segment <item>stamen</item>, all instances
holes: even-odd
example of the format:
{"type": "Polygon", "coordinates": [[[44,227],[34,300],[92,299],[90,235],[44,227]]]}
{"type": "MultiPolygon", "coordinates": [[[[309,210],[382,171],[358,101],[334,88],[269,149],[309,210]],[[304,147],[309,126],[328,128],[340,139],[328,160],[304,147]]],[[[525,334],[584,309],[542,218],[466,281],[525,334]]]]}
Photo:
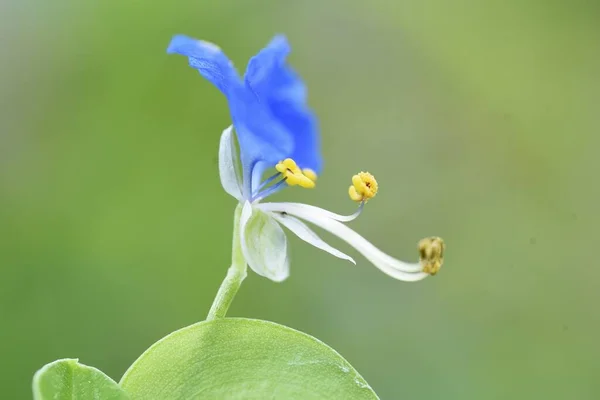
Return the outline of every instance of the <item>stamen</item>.
{"type": "Polygon", "coordinates": [[[254,195],[255,195],[276,179],[282,175],[280,174],[282,173],[278,172],[277,173],[271,176],[262,182],[256,190],[255,189],[254,195]]]}
{"type": "MultiPolygon", "coordinates": [[[[265,198],[277,192],[283,188],[286,182],[286,178],[283,178],[283,179],[267,188],[261,192],[260,192],[250,201],[253,203],[259,202],[265,198]]],[[[277,176],[282,176],[279,174],[277,174],[277,176]]]]}
{"type": "Polygon", "coordinates": [[[314,182],[317,180],[317,175],[312,169],[306,168],[302,170],[302,173],[308,178],[314,182]]]}
{"type": "Polygon", "coordinates": [[[305,188],[314,188],[315,186],[316,174],[311,169],[306,169],[303,171],[298,167],[294,160],[288,158],[276,164],[276,170],[280,172],[285,178],[288,185],[293,186],[297,185],[305,188]]]}
{"type": "Polygon", "coordinates": [[[348,222],[353,220],[357,218],[362,212],[364,208],[365,202],[366,201],[362,201],[359,206],[355,212],[351,214],[346,216],[345,215],[333,214],[335,215],[334,219],[336,219],[339,221],[344,222],[348,222]]]}
{"type": "Polygon", "coordinates": [[[353,185],[349,187],[348,193],[350,198],[354,201],[359,202],[366,202],[377,194],[378,189],[378,185],[376,180],[374,176],[367,172],[360,172],[360,173],[352,177],[352,181],[353,185]]]}
{"type": "Polygon", "coordinates": [[[441,268],[443,263],[443,255],[445,248],[444,241],[438,237],[429,237],[421,240],[418,245],[420,256],[420,261],[423,272],[432,275],[437,274],[441,268]]]}

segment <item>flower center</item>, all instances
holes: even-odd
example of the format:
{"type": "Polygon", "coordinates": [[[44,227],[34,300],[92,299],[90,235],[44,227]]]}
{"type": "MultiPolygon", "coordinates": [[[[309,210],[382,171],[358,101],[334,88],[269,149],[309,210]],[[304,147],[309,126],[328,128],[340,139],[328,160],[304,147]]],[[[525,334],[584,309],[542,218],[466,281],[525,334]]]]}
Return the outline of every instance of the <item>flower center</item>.
{"type": "Polygon", "coordinates": [[[276,170],[282,174],[287,184],[291,186],[300,186],[304,188],[314,188],[317,177],[316,173],[309,169],[301,170],[292,158],[287,158],[276,165],[276,170]]]}
{"type": "Polygon", "coordinates": [[[435,275],[441,268],[443,263],[443,255],[445,248],[444,241],[438,237],[429,237],[421,240],[418,244],[420,256],[420,262],[424,272],[431,275],[435,275]]]}
{"type": "Polygon", "coordinates": [[[360,172],[360,173],[352,177],[352,186],[350,186],[348,192],[350,197],[353,201],[360,202],[365,202],[374,197],[377,193],[378,189],[378,185],[376,180],[374,176],[367,172],[360,172]]]}

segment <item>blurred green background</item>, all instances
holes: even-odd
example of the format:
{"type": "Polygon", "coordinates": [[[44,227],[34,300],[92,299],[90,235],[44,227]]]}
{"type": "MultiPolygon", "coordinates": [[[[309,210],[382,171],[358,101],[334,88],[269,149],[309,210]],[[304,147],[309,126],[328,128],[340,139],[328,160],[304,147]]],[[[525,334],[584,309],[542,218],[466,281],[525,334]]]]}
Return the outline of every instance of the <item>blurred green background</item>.
{"type": "MultiPolygon", "coordinates": [[[[146,347],[170,332],[204,318],[229,264],[233,200],[220,187],[216,161],[219,134],[230,123],[225,98],[181,58],[164,54],[172,34],[183,33],[218,43],[243,71],[247,59],[279,32],[286,33],[293,46],[291,62],[308,83],[310,102],[321,120],[325,169],[314,192],[291,188],[276,198],[306,202],[340,212],[354,210],[346,192],[352,174],[365,169],[377,175],[380,194],[352,226],[383,249],[404,260],[417,260],[416,242],[426,235],[442,235],[449,248],[442,273],[415,285],[392,280],[358,255],[356,267],[292,238],[292,275],[280,285],[250,273],[228,315],[268,319],[312,334],[341,352],[363,375],[383,399],[599,398],[600,326],[596,228],[600,224],[597,149],[600,144],[600,3],[591,1],[346,1],[105,1],[101,2],[8,0],[0,4],[0,383],[2,399],[29,399],[32,373],[56,358],[76,357],[117,379],[146,347]]],[[[343,244],[324,233],[323,237],[347,251],[343,244]]]]}

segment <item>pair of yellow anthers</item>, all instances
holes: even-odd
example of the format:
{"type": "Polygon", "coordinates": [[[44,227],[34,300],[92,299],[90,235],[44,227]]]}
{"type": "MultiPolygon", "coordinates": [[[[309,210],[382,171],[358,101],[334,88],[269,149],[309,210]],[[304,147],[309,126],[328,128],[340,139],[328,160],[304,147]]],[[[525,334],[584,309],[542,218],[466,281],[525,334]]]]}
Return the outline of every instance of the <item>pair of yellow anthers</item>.
{"type": "Polygon", "coordinates": [[[275,165],[276,170],[282,174],[286,180],[286,183],[291,186],[300,186],[304,188],[314,188],[317,177],[316,173],[310,169],[300,169],[292,158],[288,158],[275,165]]]}
{"type": "MultiPolygon", "coordinates": [[[[317,177],[316,173],[310,169],[300,169],[293,159],[288,158],[277,163],[275,167],[277,171],[281,173],[285,179],[287,184],[291,186],[300,186],[304,188],[314,188],[317,177]]],[[[358,202],[366,201],[374,197],[377,193],[378,189],[378,185],[373,175],[367,172],[361,172],[352,177],[352,186],[349,187],[349,195],[352,200],[358,202]]]]}
{"type": "MultiPolygon", "coordinates": [[[[420,262],[423,268],[423,272],[434,275],[442,268],[445,246],[444,241],[438,237],[423,238],[418,244],[420,256],[420,262]]],[[[288,158],[276,164],[276,170],[284,176],[288,185],[293,186],[299,185],[304,188],[314,188],[317,177],[316,173],[310,169],[300,169],[292,158],[288,158]]],[[[355,202],[364,203],[376,196],[378,189],[378,184],[374,176],[367,172],[361,172],[352,177],[352,184],[348,190],[349,197],[355,202]]]]}

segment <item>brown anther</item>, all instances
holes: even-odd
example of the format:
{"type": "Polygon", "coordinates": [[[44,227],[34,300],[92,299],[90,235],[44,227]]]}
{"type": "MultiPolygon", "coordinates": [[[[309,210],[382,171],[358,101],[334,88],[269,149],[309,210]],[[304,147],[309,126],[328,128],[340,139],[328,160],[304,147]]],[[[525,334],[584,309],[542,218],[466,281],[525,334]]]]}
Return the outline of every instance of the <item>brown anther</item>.
{"type": "Polygon", "coordinates": [[[418,245],[420,256],[420,262],[424,272],[433,275],[437,274],[442,267],[445,247],[444,241],[439,237],[430,237],[420,240],[418,245]]]}

